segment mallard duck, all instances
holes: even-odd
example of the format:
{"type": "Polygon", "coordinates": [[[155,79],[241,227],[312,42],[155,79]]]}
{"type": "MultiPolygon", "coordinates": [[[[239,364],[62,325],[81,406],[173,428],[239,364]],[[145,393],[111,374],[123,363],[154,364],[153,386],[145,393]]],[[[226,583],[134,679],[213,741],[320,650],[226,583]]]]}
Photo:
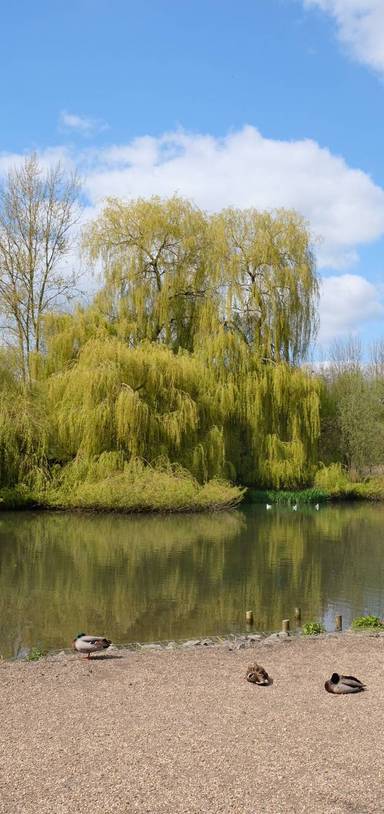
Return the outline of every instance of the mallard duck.
{"type": "Polygon", "coordinates": [[[247,668],[246,676],[245,677],[247,681],[260,685],[267,685],[271,683],[271,680],[268,674],[264,668],[256,663],[255,663],[247,668]]]}
{"type": "Polygon", "coordinates": [[[327,692],[337,694],[343,694],[360,692],[365,689],[365,685],[360,680],[355,677],[341,675],[337,673],[333,673],[330,679],[325,682],[325,688],[327,692]]]}
{"type": "Polygon", "coordinates": [[[78,633],[73,642],[74,649],[81,653],[86,654],[88,659],[90,659],[91,653],[98,652],[107,649],[111,645],[111,641],[101,636],[86,635],[85,633],[78,633]]]}

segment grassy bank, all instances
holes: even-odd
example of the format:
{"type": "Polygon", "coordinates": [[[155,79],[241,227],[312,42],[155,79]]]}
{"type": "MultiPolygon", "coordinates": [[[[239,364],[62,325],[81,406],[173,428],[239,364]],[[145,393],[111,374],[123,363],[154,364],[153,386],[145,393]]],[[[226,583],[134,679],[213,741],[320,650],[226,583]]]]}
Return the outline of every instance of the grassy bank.
{"type": "Polygon", "coordinates": [[[279,490],[260,490],[249,488],[246,493],[245,502],[250,503],[265,503],[285,505],[302,504],[315,504],[319,503],[360,500],[379,501],[384,501],[384,480],[375,478],[365,482],[355,483],[351,483],[343,489],[319,489],[314,487],[302,490],[291,491],[279,490]]]}
{"type": "Polygon", "coordinates": [[[331,498],[327,492],[318,490],[314,488],[310,488],[303,490],[290,491],[286,490],[275,490],[269,489],[261,490],[250,488],[246,492],[245,503],[264,503],[284,505],[299,504],[313,504],[327,501],[331,498]]]}
{"type": "Polygon", "coordinates": [[[247,503],[265,503],[285,505],[311,505],[334,501],[368,500],[373,501],[384,501],[384,477],[369,478],[363,482],[352,482],[339,464],[323,467],[316,473],[314,486],[300,490],[282,490],[246,488],[215,478],[201,485],[184,467],[159,459],[151,466],[138,457],[127,463],[121,460],[118,453],[107,453],[91,460],[78,459],[42,479],[40,471],[35,485],[20,484],[0,490],[0,509],[80,509],[94,511],[148,512],[171,512],[210,511],[230,509],[239,505],[243,500],[247,503]]]}
{"type": "Polygon", "coordinates": [[[182,512],[217,511],[235,508],[242,502],[246,504],[311,505],[333,502],[360,500],[377,501],[384,501],[384,482],[375,480],[364,483],[357,483],[342,492],[335,492],[313,488],[297,491],[244,489],[230,484],[224,481],[212,480],[202,486],[191,479],[177,479],[165,476],[150,483],[141,480],[129,485],[123,476],[115,475],[96,483],[78,484],[72,493],[53,488],[42,491],[35,491],[22,484],[0,490],[0,510],[47,509],[66,509],[96,511],[118,511],[130,513],[145,512],[182,512]]]}
{"type": "Polygon", "coordinates": [[[218,511],[236,507],[242,500],[245,490],[222,480],[213,479],[202,485],[183,469],[168,466],[154,468],[135,462],[135,466],[127,466],[122,471],[111,473],[102,478],[97,478],[97,471],[93,476],[88,472],[84,479],[77,479],[80,473],[73,468],[67,469],[63,477],[35,490],[23,485],[0,490],[0,509],[26,509],[30,508],[53,509],[80,509],[92,511],[151,512],[179,512],[218,511]]]}
{"type": "Polygon", "coordinates": [[[360,500],[377,501],[384,501],[384,483],[375,481],[355,484],[342,492],[334,492],[312,488],[294,491],[246,489],[232,485],[224,481],[212,480],[202,486],[191,479],[178,479],[164,476],[149,484],[147,479],[142,479],[133,484],[128,484],[124,476],[115,475],[96,483],[78,484],[72,493],[57,489],[47,489],[43,491],[34,491],[23,485],[0,489],[0,510],[47,509],[66,509],[96,511],[118,511],[130,513],[145,512],[184,512],[217,511],[235,508],[242,502],[246,504],[299,505],[312,505],[333,502],[360,500]]]}
{"type": "Polygon", "coordinates": [[[0,490],[0,511],[5,510],[18,510],[35,508],[39,508],[39,501],[30,489],[30,488],[22,484],[20,484],[13,487],[5,487],[0,490]]]}
{"type": "Polygon", "coordinates": [[[265,503],[289,505],[294,504],[315,504],[330,501],[339,501],[364,500],[379,501],[384,500],[384,477],[371,477],[359,482],[352,481],[347,472],[338,462],[327,466],[321,466],[315,474],[313,485],[309,488],[294,491],[268,489],[260,490],[253,488],[247,489],[246,501],[253,503],[265,503]]]}
{"type": "Polygon", "coordinates": [[[151,473],[146,471],[139,477],[131,480],[123,473],[112,476],[95,483],[79,483],[71,494],[61,489],[46,492],[46,505],[56,508],[62,508],[104,511],[140,512],[162,512],[215,511],[233,508],[240,503],[244,490],[223,481],[213,480],[201,485],[190,476],[183,474],[178,475],[167,473],[151,473]]]}

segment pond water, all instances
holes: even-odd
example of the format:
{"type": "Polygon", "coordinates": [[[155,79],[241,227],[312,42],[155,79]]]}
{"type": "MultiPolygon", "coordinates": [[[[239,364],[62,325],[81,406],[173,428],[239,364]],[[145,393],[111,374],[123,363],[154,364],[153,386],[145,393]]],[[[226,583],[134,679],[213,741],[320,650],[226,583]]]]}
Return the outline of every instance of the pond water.
{"type": "Polygon", "coordinates": [[[384,505],[369,505],[365,503],[323,507],[318,512],[311,508],[265,510],[263,506],[250,506],[231,513],[207,515],[152,516],[92,515],[28,512],[0,513],[0,654],[6,658],[24,654],[32,646],[51,649],[66,647],[79,630],[109,635],[116,644],[189,638],[245,631],[244,617],[246,609],[254,609],[254,630],[269,631],[280,629],[282,618],[293,617],[294,606],[301,606],[303,620],[321,620],[332,630],[336,613],[342,613],[345,625],[364,611],[384,616],[384,505]]]}

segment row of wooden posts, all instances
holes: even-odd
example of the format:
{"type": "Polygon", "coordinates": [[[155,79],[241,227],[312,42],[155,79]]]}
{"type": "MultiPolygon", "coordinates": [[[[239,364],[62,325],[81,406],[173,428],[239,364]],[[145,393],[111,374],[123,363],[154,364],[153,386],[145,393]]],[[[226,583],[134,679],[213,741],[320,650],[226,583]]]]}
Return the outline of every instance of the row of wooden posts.
{"type": "MultiPolygon", "coordinates": [[[[335,618],[335,631],[342,631],[342,615],[337,614],[335,618]]],[[[282,632],[289,633],[290,627],[290,619],[282,619],[282,632]]],[[[247,624],[252,625],[254,621],[253,611],[250,610],[246,612],[246,620],[247,624]]],[[[294,611],[294,618],[297,623],[301,623],[301,608],[296,607],[294,611]]]]}

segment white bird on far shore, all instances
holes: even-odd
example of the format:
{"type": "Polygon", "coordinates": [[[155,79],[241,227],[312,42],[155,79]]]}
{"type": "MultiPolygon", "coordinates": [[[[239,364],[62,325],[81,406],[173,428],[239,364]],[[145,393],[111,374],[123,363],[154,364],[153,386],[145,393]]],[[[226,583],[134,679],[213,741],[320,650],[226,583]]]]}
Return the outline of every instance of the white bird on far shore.
{"type": "Polygon", "coordinates": [[[315,508],[318,512],[319,511],[319,507],[320,509],[318,502],[315,506],[315,508]]]}
{"type": "Polygon", "coordinates": [[[293,512],[294,511],[297,511],[298,507],[297,503],[296,505],[295,503],[292,507],[293,512]]]}
{"type": "Polygon", "coordinates": [[[272,505],[267,503],[266,506],[266,510],[270,510],[272,507],[272,505]]]}

